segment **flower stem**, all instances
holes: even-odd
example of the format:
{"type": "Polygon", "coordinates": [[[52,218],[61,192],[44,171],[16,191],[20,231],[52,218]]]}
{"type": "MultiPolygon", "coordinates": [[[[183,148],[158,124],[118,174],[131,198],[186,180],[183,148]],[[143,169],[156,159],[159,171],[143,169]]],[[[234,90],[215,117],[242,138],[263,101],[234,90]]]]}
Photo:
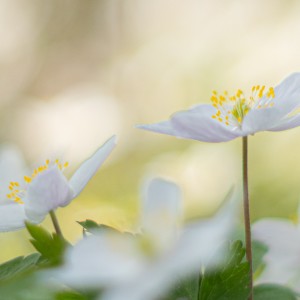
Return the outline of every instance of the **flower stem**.
{"type": "Polygon", "coordinates": [[[250,280],[249,284],[250,288],[250,294],[248,299],[251,300],[253,299],[253,279],[252,260],[252,256],[251,235],[250,212],[249,203],[248,180],[248,137],[246,136],[244,137],[243,138],[243,145],[242,149],[243,155],[243,188],[244,210],[244,219],[245,229],[246,251],[246,256],[248,261],[250,265],[250,280]]]}
{"type": "Polygon", "coordinates": [[[56,234],[62,238],[63,238],[63,236],[60,226],[58,222],[58,220],[56,216],[54,211],[52,209],[49,213],[54,227],[56,234]]]}

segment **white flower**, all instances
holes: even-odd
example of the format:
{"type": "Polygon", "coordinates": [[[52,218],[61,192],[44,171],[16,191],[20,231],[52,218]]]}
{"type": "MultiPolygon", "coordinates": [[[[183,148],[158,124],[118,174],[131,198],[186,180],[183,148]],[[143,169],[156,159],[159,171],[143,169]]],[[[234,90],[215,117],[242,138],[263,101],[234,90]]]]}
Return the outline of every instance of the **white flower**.
{"type": "Polygon", "coordinates": [[[142,205],[142,233],[135,236],[127,233],[115,233],[108,231],[96,232],[92,235],[82,240],[72,248],[67,251],[65,265],[55,272],[55,276],[67,284],[79,288],[88,288],[105,289],[100,299],[109,300],[152,300],[163,294],[178,277],[200,272],[203,265],[208,267],[213,263],[220,261],[223,248],[220,246],[231,230],[233,223],[233,208],[227,204],[212,218],[194,222],[180,229],[179,225],[181,214],[181,194],[176,184],[160,179],[154,179],[149,183],[142,205]]]}
{"type": "Polygon", "coordinates": [[[290,129],[300,125],[300,115],[297,110],[300,105],[300,73],[294,73],[281,82],[277,87],[267,89],[263,86],[253,86],[251,96],[247,98],[241,90],[238,90],[235,95],[229,96],[226,90],[222,95],[214,91],[211,97],[212,104],[201,104],[193,107],[186,111],[179,112],[173,115],[170,120],[148,125],[138,125],[137,127],[143,129],[187,139],[191,139],[209,142],[223,142],[231,140],[241,136],[246,136],[261,131],[278,131],[290,129]]]}
{"type": "Polygon", "coordinates": [[[57,159],[54,163],[46,159],[45,164],[35,169],[31,176],[24,176],[24,184],[12,180],[9,185],[9,191],[6,195],[7,199],[0,203],[0,231],[10,231],[19,229],[24,227],[24,221],[27,220],[34,223],[39,223],[44,219],[48,212],[67,205],[76,197],[77,197],[108,156],[115,146],[115,136],[113,136],[87,160],[81,164],[81,165],[73,175],[69,182],[63,173],[64,168],[68,166],[68,163],[61,164],[57,159]]]}
{"type": "Polygon", "coordinates": [[[253,224],[252,229],[253,239],[263,243],[269,248],[263,259],[265,267],[262,273],[258,279],[258,282],[263,283],[271,283],[286,284],[300,293],[300,223],[296,224],[296,223],[286,219],[269,218],[267,219],[260,220],[253,224]]]}

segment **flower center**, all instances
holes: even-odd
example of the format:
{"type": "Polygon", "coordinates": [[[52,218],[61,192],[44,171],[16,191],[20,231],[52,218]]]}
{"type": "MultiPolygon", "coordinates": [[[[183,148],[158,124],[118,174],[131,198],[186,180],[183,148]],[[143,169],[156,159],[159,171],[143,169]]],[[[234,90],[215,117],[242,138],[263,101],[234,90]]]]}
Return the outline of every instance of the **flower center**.
{"type": "MultiPolygon", "coordinates": [[[[56,165],[58,169],[62,171],[66,168],[67,168],[69,164],[70,163],[66,162],[62,164],[57,158],[54,162],[51,162],[48,158],[45,162],[45,164],[40,166],[36,168],[30,176],[24,176],[24,180],[27,185],[31,183],[31,181],[41,173],[48,169],[50,165],[51,166],[56,165]]],[[[20,188],[20,184],[21,183],[13,181],[15,182],[10,182],[9,187],[8,187],[11,193],[7,194],[7,198],[12,200],[16,202],[16,203],[23,204],[22,198],[24,197],[26,193],[26,189],[22,189],[20,188]]]]}
{"type": "Polygon", "coordinates": [[[213,91],[211,98],[212,105],[216,108],[217,112],[211,117],[222,123],[224,122],[226,125],[239,126],[242,122],[244,118],[248,113],[252,109],[258,109],[272,107],[275,103],[271,101],[275,96],[274,88],[270,87],[266,93],[265,90],[265,86],[261,86],[257,85],[252,87],[252,93],[250,97],[246,98],[242,90],[239,89],[233,96],[229,96],[227,90],[222,94],[218,94],[217,91],[213,91]]]}

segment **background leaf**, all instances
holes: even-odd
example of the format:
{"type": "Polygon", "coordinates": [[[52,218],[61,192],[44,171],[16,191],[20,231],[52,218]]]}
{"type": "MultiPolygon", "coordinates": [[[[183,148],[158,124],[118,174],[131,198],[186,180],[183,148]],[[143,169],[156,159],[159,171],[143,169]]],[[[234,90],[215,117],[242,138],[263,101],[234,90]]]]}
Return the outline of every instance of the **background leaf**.
{"type": "Polygon", "coordinates": [[[164,300],[186,299],[192,300],[196,300],[198,299],[199,281],[199,275],[180,280],[177,283],[169,294],[164,300]]]}
{"type": "Polygon", "coordinates": [[[249,263],[244,260],[245,254],[245,249],[243,246],[241,241],[236,241],[230,245],[229,250],[229,254],[226,262],[222,268],[218,270],[205,272],[201,280],[198,298],[200,300],[244,300],[248,298],[249,292],[249,282],[250,276],[249,269],[249,263]]]}
{"type": "Polygon", "coordinates": [[[0,281],[8,280],[21,273],[34,269],[37,265],[40,258],[40,254],[36,253],[35,253],[25,257],[21,256],[13,259],[0,265],[0,281]]]}
{"type": "Polygon", "coordinates": [[[297,298],[294,293],[293,291],[286,287],[281,286],[276,284],[261,284],[256,286],[255,285],[253,295],[255,300],[268,300],[266,299],[275,300],[297,300],[297,298]]]}
{"type": "Polygon", "coordinates": [[[262,272],[265,266],[263,259],[264,255],[267,253],[268,249],[268,247],[260,242],[256,241],[252,241],[252,246],[253,262],[253,273],[254,279],[258,278],[262,272]]]}
{"type": "Polygon", "coordinates": [[[81,225],[86,231],[91,232],[96,229],[97,230],[110,230],[115,231],[119,233],[119,231],[118,230],[114,228],[103,224],[99,224],[92,220],[88,219],[84,221],[77,221],[77,223],[81,225]]]}

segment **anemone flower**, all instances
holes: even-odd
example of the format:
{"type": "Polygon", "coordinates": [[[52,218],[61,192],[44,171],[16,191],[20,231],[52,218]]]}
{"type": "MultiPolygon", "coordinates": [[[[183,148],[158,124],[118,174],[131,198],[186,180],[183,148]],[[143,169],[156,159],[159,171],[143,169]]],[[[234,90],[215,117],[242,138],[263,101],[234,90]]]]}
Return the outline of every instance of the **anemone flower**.
{"type": "Polygon", "coordinates": [[[149,125],[139,125],[138,128],[174,136],[181,138],[197,140],[208,142],[225,142],[242,136],[243,174],[244,216],[245,228],[246,256],[250,266],[250,295],[249,300],[253,299],[253,292],[251,234],[248,185],[248,136],[260,131],[278,131],[290,129],[300,125],[300,116],[299,112],[300,100],[300,73],[294,73],[289,76],[274,88],[257,85],[252,87],[251,95],[246,97],[243,91],[239,89],[235,94],[229,95],[227,91],[220,93],[213,91],[211,98],[211,104],[203,104],[197,105],[185,111],[175,113],[169,120],[149,125]]]}
{"type": "Polygon", "coordinates": [[[68,162],[62,163],[58,160],[52,161],[46,160],[45,164],[37,168],[28,176],[24,176],[24,182],[15,181],[11,181],[8,187],[8,191],[6,197],[0,205],[0,231],[11,231],[23,228],[26,220],[33,223],[40,223],[48,213],[53,211],[59,207],[63,207],[69,204],[73,199],[77,197],[108,156],[115,146],[115,136],[113,136],[88,159],[84,162],[81,165],[69,180],[63,174],[64,169],[68,166],[68,162]]]}
{"type": "Polygon", "coordinates": [[[108,230],[94,233],[78,242],[74,247],[69,249],[66,253],[64,266],[54,272],[54,276],[70,286],[84,289],[88,288],[102,290],[101,300],[119,300],[123,299],[138,300],[152,300],[163,295],[177,277],[200,272],[202,266],[210,267],[212,263],[220,262],[223,252],[222,242],[229,236],[233,223],[233,205],[228,203],[211,218],[193,222],[183,227],[179,226],[182,213],[181,208],[181,194],[178,187],[173,183],[158,178],[152,180],[147,186],[146,192],[142,200],[141,233],[136,235],[117,233],[108,230]]]}
{"type": "Polygon", "coordinates": [[[252,231],[254,239],[264,244],[268,247],[268,251],[265,255],[263,259],[265,267],[262,273],[258,278],[258,282],[263,283],[271,283],[286,284],[299,293],[300,291],[300,255],[299,257],[300,249],[300,224],[287,219],[271,218],[260,220],[253,224],[252,231]]]}
{"type": "Polygon", "coordinates": [[[238,137],[252,135],[260,131],[278,131],[290,129],[300,125],[300,115],[297,110],[300,105],[300,73],[294,73],[289,76],[274,88],[265,89],[265,86],[253,86],[250,97],[246,97],[243,91],[239,90],[234,95],[229,95],[227,91],[219,94],[214,90],[211,97],[211,104],[200,104],[183,111],[174,114],[169,120],[149,125],[137,125],[138,128],[174,136],[181,138],[198,140],[206,142],[225,142],[234,139],[238,137]]]}

